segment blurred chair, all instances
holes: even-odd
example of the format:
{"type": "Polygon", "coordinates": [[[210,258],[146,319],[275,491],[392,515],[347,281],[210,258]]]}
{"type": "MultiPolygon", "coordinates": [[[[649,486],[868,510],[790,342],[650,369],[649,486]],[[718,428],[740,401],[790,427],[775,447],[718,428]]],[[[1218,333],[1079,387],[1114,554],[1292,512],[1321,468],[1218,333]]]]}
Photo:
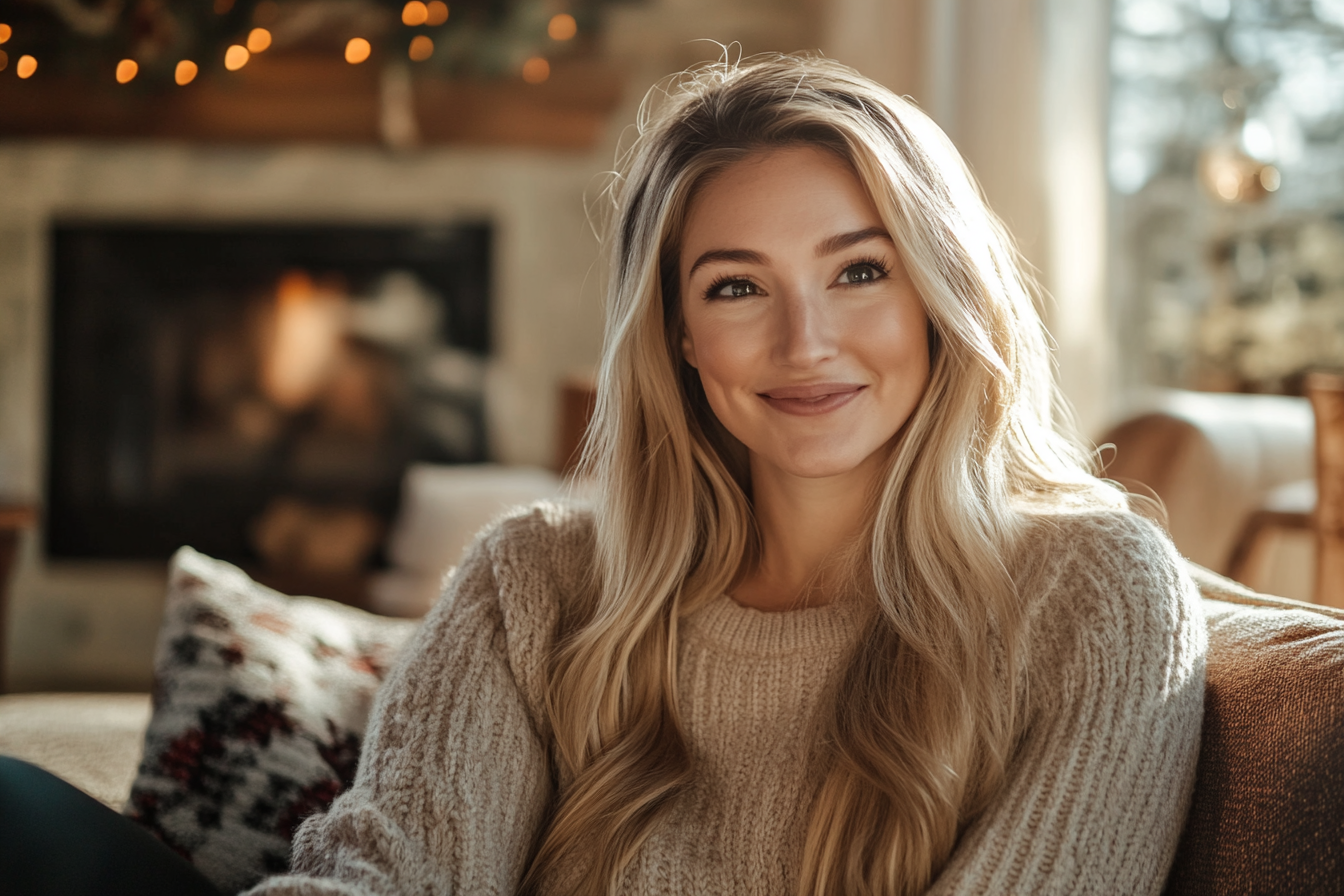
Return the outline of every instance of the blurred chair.
{"type": "MultiPolygon", "coordinates": [[[[1152,395],[1141,411],[1099,438],[1107,476],[1138,493],[1152,493],[1164,503],[1169,531],[1177,547],[1192,561],[1224,574],[1231,574],[1229,563],[1251,517],[1266,507],[1277,489],[1312,478],[1314,426],[1312,408],[1306,399],[1280,396],[1200,393],[1171,390],[1152,395]]],[[[1254,587],[1266,587],[1264,582],[1246,583],[1254,587]]]]}
{"type": "MultiPolygon", "coordinates": [[[[1266,551],[1272,535],[1279,532],[1312,531],[1312,515],[1317,502],[1316,481],[1309,479],[1286,484],[1270,490],[1261,506],[1249,515],[1235,543],[1227,565],[1226,573],[1230,578],[1243,583],[1259,580],[1266,565],[1266,551]]],[[[1312,585],[1319,581],[1318,575],[1312,585]]]]}
{"type": "Polygon", "coordinates": [[[1232,578],[1242,581],[1254,576],[1262,561],[1260,555],[1269,534],[1284,530],[1308,530],[1314,532],[1315,552],[1315,572],[1312,593],[1314,603],[1344,609],[1344,375],[1333,373],[1312,373],[1306,378],[1305,387],[1315,420],[1314,457],[1316,479],[1287,485],[1272,491],[1261,508],[1250,515],[1233,551],[1228,572],[1232,578]]]}
{"type": "Polygon", "coordinates": [[[1306,389],[1315,414],[1315,460],[1317,497],[1312,523],[1316,533],[1317,555],[1314,599],[1316,603],[1344,608],[1344,375],[1333,373],[1313,373],[1306,378],[1306,389]]]}

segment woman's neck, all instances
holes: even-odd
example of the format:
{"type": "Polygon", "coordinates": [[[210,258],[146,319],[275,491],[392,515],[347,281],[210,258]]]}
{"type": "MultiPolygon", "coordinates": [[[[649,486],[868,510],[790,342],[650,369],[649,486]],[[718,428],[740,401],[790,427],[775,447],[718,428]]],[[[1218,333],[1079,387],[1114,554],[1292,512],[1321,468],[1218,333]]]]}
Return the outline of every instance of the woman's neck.
{"type": "Polygon", "coordinates": [[[875,455],[856,468],[836,476],[818,479],[796,477],[752,460],[752,487],[754,511],[761,536],[762,548],[759,560],[734,589],[731,597],[742,605],[768,611],[783,611],[827,604],[836,596],[826,583],[825,567],[847,540],[856,535],[861,528],[882,459],[875,455]]]}

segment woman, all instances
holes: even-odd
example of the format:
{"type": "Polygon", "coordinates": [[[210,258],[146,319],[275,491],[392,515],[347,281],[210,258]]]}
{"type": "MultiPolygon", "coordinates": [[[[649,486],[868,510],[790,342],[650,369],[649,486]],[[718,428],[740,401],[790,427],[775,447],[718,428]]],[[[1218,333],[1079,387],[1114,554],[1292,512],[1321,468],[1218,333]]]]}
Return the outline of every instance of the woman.
{"type": "Polygon", "coordinates": [[[614,187],[608,329],[586,469],[601,489],[593,513],[545,505],[503,521],[479,539],[378,700],[356,784],[296,837],[293,874],[262,883],[253,894],[456,893],[1158,893],[1171,860],[1192,785],[1202,704],[1203,627],[1196,594],[1168,540],[1090,472],[1088,457],[1056,429],[1047,343],[1018,261],[951,144],[915,106],[826,59],[775,57],[702,69],[652,94],[614,187]]]}

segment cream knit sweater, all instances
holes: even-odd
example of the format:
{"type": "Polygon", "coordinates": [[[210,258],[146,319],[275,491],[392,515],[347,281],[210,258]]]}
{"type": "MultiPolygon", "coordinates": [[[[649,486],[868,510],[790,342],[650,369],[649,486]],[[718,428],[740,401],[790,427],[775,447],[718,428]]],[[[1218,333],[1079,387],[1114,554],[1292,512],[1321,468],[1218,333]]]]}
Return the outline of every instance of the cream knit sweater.
{"type": "MultiPolygon", "coordinates": [[[[1204,628],[1198,596],[1169,540],[1150,524],[1129,514],[1094,513],[1056,517],[1010,567],[1029,606],[1029,649],[1025,665],[1031,714],[1003,790],[965,832],[931,894],[1157,894],[1172,859],[1193,783],[1203,699],[1204,628]]],[[[592,561],[592,521],[582,512],[543,504],[488,531],[469,554],[378,697],[355,784],[325,813],[307,821],[296,836],[292,874],[261,883],[252,896],[348,896],[377,894],[508,894],[514,892],[554,795],[549,732],[543,708],[544,666],[562,603],[580,586],[592,561]]],[[[775,615],[747,609],[722,596],[687,619],[679,656],[679,687],[697,781],[645,844],[625,874],[623,891],[634,894],[793,894],[814,781],[804,763],[818,709],[870,615],[853,600],[775,615]]]]}

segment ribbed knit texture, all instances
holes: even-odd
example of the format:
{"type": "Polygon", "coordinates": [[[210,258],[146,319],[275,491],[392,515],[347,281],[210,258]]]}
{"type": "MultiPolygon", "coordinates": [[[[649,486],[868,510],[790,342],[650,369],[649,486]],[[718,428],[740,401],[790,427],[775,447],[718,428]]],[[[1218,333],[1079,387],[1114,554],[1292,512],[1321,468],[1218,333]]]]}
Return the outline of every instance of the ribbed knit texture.
{"type": "MultiPolygon", "coordinates": [[[[1154,526],[1130,514],[1098,513],[1053,517],[1009,564],[1029,609],[1023,669],[1031,709],[1004,788],[965,832],[930,893],[1159,893],[1174,852],[1193,783],[1203,699],[1204,627],[1197,593],[1169,541],[1154,526]]],[[[514,892],[554,799],[550,735],[544,713],[545,667],[562,607],[583,585],[593,559],[592,521],[581,512],[545,504],[501,523],[476,543],[383,690],[374,711],[356,782],[328,811],[305,822],[296,839],[292,874],[262,883],[252,896],[334,896],[338,894],[506,894],[514,892]]],[[[807,759],[839,673],[874,612],[853,599],[786,613],[761,613],[720,597],[684,619],[679,657],[680,707],[694,764],[695,783],[654,831],[624,875],[622,891],[634,894],[791,894],[797,887],[810,802],[820,779],[807,759]]]]}

